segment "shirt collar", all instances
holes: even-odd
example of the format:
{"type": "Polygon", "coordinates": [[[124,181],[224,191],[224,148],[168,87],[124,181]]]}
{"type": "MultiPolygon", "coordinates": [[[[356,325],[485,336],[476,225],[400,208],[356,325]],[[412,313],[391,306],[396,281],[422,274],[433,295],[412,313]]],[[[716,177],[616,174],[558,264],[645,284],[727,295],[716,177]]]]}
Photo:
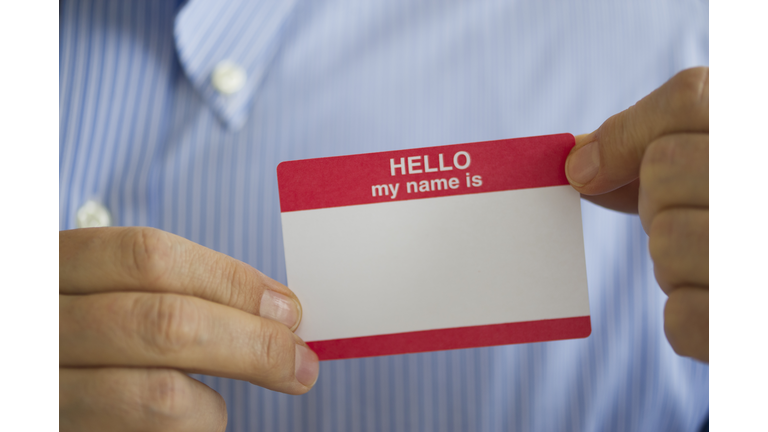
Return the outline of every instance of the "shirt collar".
{"type": "Polygon", "coordinates": [[[204,100],[228,128],[236,130],[242,127],[247,117],[251,102],[259,87],[269,64],[278,48],[281,32],[297,0],[235,0],[229,1],[207,0],[190,0],[177,14],[174,27],[176,48],[181,66],[189,80],[204,100]],[[245,72],[246,80],[242,88],[233,94],[225,95],[216,90],[211,80],[212,70],[224,60],[239,66],[245,72]]]}

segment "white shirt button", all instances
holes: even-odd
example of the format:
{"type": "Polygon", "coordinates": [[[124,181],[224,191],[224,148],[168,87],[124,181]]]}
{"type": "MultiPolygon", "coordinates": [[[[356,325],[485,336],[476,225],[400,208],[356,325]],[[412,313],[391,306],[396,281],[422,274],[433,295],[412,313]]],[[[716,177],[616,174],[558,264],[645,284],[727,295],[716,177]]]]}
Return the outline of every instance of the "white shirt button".
{"type": "Polygon", "coordinates": [[[226,95],[231,95],[242,89],[245,84],[247,78],[245,70],[240,66],[228,60],[225,60],[218,63],[215,67],[211,75],[211,81],[214,88],[220,93],[226,95]]]}
{"type": "Polygon", "coordinates": [[[78,209],[76,216],[76,223],[78,228],[101,227],[111,226],[111,216],[108,210],[102,205],[94,201],[90,200],[78,209]]]}

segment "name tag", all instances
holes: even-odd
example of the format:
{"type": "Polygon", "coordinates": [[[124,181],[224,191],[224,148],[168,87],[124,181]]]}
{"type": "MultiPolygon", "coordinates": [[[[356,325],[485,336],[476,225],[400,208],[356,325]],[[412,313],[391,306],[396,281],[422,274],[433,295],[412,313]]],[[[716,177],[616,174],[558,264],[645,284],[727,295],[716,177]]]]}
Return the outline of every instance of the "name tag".
{"type": "Polygon", "coordinates": [[[579,194],[566,182],[564,163],[575,139],[569,134],[555,135],[283,162],[277,168],[288,284],[303,303],[303,319],[297,333],[323,360],[340,359],[588,337],[591,332],[579,194]]]}

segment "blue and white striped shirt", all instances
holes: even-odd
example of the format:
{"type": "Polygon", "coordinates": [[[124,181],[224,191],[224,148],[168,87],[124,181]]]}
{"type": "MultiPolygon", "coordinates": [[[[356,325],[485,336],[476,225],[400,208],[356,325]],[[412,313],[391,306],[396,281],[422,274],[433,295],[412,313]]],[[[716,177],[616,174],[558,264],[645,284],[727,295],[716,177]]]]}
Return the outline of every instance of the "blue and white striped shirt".
{"type": "MultiPolygon", "coordinates": [[[[183,6],[174,1],[63,1],[60,14],[60,229],[74,228],[77,209],[90,199],[107,206],[116,225],[145,225],[167,230],[251,264],[276,280],[286,282],[275,168],[280,161],[566,132],[585,133],[654,89],[682,68],[708,64],[708,3],[696,0],[590,1],[567,1],[325,0],[191,1],[183,6]],[[223,59],[242,66],[248,76],[243,90],[224,97],[211,86],[210,72],[223,59]]],[[[708,367],[675,355],[663,334],[663,306],[666,298],[655,283],[645,235],[637,218],[582,204],[593,333],[588,339],[362,359],[322,362],[318,385],[305,396],[288,396],[226,378],[198,377],[225,396],[229,414],[228,431],[274,430],[279,431],[499,431],[692,431],[698,428],[708,411],[708,367]]]]}

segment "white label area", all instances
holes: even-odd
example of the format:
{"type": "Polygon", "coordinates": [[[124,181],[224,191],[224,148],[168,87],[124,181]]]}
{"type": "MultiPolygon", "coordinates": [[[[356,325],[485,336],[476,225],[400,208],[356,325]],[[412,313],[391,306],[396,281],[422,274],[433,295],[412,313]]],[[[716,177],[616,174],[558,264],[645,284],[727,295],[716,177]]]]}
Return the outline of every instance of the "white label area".
{"type": "Polygon", "coordinates": [[[584,316],[589,315],[589,310],[579,195],[571,186],[548,187],[298,211],[282,213],[283,230],[289,286],[298,296],[303,305],[303,319],[297,334],[306,341],[326,340],[437,329],[584,316]]]}

